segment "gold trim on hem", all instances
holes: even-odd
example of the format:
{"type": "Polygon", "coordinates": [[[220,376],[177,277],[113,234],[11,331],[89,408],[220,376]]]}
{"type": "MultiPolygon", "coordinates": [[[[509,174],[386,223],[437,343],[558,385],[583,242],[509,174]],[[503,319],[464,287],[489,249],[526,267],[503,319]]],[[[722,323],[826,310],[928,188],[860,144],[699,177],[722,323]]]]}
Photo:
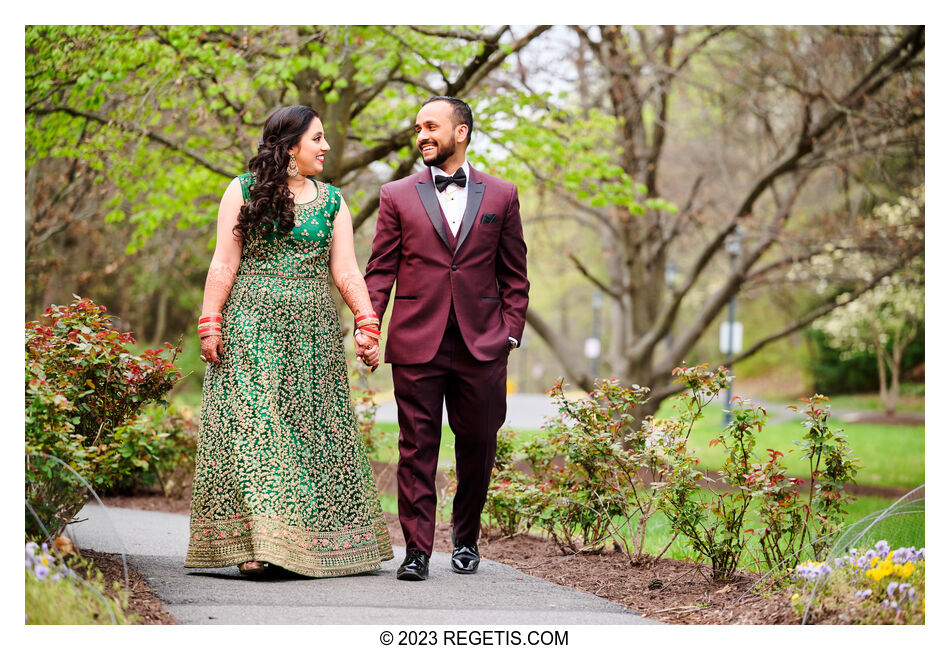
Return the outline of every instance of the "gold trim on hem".
{"type": "Polygon", "coordinates": [[[383,561],[393,559],[394,555],[387,531],[384,527],[376,537],[376,542],[363,547],[339,550],[306,550],[272,537],[254,532],[249,536],[219,545],[213,541],[191,542],[184,563],[184,568],[222,568],[236,565],[249,561],[259,561],[268,562],[299,574],[311,577],[335,577],[356,574],[380,569],[383,561]],[[388,546],[384,551],[381,544],[388,546]]]}

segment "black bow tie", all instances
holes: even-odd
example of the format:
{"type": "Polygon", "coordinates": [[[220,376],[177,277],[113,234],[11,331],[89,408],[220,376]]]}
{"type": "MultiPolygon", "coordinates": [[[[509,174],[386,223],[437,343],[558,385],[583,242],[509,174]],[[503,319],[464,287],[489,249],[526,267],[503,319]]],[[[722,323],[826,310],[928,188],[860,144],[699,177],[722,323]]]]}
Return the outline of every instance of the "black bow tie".
{"type": "Polygon", "coordinates": [[[440,192],[444,191],[450,184],[454,183],[463,188],[465,187],[467,179],[465,174],[462,168],[460,168],[451,176],[436,174],[434,178],[435,185],[440,192]]]}

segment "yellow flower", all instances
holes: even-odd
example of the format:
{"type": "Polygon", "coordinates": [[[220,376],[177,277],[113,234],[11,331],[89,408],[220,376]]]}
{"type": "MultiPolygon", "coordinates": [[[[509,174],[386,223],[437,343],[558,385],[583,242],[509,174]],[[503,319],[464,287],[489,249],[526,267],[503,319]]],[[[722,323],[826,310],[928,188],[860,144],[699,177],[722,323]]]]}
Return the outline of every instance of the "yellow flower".
{"type": "Polygon", "coordinates": [[[797,603],[797,602],[799,598],[799,594],[796,593],[792,595],[791,601],[793,604],[797,603]]]}
{"type": "Polygon", "coordinates": [[[871,559],[870,565],[873,569],[880,561],[879,557],[875,557],[871,559]]]}
{"type": "Polygon", "coordinates": [[[893,565],[888,566],[887,564],[883,564],[883,565],[867,571],[866,576],[873,579],[876,582],[889,575],[893,572],[893,565]]]}
{"type": "Polygon", "coordinates": [[[915,567],[910,561],[902,565],[898,565],[895,572],[897,576],[901,578],[905,578],[911,575],[915,571],[915,567]]]}

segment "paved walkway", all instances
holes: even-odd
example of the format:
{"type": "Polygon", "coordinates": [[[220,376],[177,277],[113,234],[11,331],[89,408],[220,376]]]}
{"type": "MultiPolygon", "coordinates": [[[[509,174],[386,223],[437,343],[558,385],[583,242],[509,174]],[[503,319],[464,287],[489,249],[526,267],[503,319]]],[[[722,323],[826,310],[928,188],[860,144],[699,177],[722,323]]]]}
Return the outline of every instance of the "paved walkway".
{"type": "Polygon", "coordinates": [[[431,560],[429,580],[419,583],[396,581],[395,572],[404,555],[404,548],[395,548],[396,559],[384,563],[380,571],[348,577],[315,579],[286,574],[274,579],[249,579],[241,576],[235,567],[219,569],[185,569],[183,565],[188,535],[188,517],[184,515],[87,505],[79,514],[80,523],[69,525],[67,533],[79,547],[115,554],[126,552],[128,562],[141,574],[172,616],[183,624],[299,624],[554,625],[603,624],[618,625],[655,623],[609,601],[524,574],[511,567],[483,559],[477,575],[462,576],[449,571],[449,555],[435,552],[431,560]]]}

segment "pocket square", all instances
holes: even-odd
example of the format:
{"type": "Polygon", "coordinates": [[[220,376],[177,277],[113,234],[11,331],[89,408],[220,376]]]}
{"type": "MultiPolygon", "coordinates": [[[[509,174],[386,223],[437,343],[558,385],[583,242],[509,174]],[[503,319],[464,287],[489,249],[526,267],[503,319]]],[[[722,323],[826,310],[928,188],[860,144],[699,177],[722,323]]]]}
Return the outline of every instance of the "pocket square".
{"type": "Polygon", "coordinates": [[[497,215],[494,213],[487,213],[482,216],[481,223],[484,224],[491,224],[497,222],[497,215]]]}

